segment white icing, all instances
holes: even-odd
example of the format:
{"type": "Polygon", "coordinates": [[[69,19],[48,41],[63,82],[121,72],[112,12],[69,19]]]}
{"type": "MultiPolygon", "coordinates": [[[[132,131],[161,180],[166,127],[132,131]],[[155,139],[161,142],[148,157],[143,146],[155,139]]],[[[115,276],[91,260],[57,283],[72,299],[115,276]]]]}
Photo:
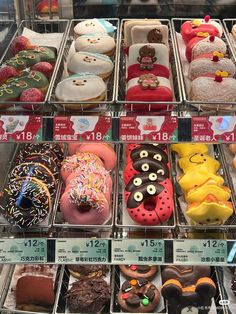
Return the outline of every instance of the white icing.
{"type": "Polygon", "coordinates": [[[157,19],[133,19],[135,20],[130,20],[125,22],[124,27],[124,41],[127,46],[129,46],[132,44],[131,35],[131,31],[134,26],[146,26],[151,24],[152,25],[156,26],[161,24],[161,22],[157,19]]]}
{"type": "Polygon", "coordinates": [[[74,28],[74,32],[79,35],[88,34],[107,33],[112,33],[114,30],[114,28],[112,24],[102,19],[98,19],[94,18],[95,19],[89,19],[78,23],[74,28]]]}
{"type": "MultiPolygon", "coordinates": [[[[171,91],[171,85],[169,79],[167,79],[163,77],[157,77],[158,81],[159,81],[159,85],[157,86],[161,86],[169,88],[171,91]]],[[[127,84],[127,90],[135,86],[139,85],[138,80],[140,79],[138,78],[132,78],[134,79],[129,80],[127,84]]]]}
{"type": "Polygon", "coordinates": [[[110,58],[104,55],[79,51],[81,52],[77,52],[69,59],[68,64],[68,71],[72,72],[73,73],[86,72],[90,72],[98,75],[103,74],[110,73],[113,69],[113,64],[110,58]]]}
{"type": "Polygon", "coordinates": [[[84,51],[101,53],[105,53],[111,51],[115,48],[115,42],[114,38],[106,34],[101,34],[97,35],[84,35],[77,38],[75,42],[75,47],[76,51],[84,51]]]}
{"type": "MultiPolygon", "coordinates": [[[[155,64],[159,64],[164,66],[169,69],[169,55],[168,48],[163,44],[155,43],[151,43],[147,45],[151,45],[155,50],[155,57],[158,59],[153,63],[155,64]]],[[[128,66],[139,63],[137,60],[137,59],[139,56],[139,50],[145,45],[143,44],[135,44],[131,46],[130,47],[129,51],[128,66]]]]}
{"type": "Polygon", "coordinates": [[[57,99],[63,101],[84,101],[99,97],[101,95],[106,91],[106,85],[102,79],[99,76],[87,74],[79,74],[77,75],[73,75],[59,83],[56,88],[55,93],[57,99]],[[84,85],[79,86],[75,85],[76,83],[84,85]]]}
{"type": "Polygon", "coordinates": [[[202,54],[211,53],[215,51],[221,52],[221,53],[225,54],[227,49],[225,42],[220,38],[216,36],[215,35],[214,41],[211,42],[209,38],[211,37],[209,36],[196,43],[192,50],[192,59],[197,56],[202,54]]]}
{"type": "Polygon", "coordinates": [[[162,35],[162,42],[166,45],[168,46],[168,29],[167,25],[148,25],[144,26],[144,25],[142,26],[134,26],[131,30],[131,40],[132,44],[139,43],[148,43],[147,36],[150,31],[154,29],[159,29],[162,35]]]}

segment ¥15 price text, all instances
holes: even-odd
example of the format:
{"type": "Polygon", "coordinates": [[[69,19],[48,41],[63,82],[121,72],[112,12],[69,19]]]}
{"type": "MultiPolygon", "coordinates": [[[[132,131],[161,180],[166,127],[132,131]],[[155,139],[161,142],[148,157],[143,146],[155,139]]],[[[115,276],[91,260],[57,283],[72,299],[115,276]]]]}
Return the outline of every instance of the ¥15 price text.
{"type": "Polygon", "coordinates": [[[155,247],[160,246],[158,247],[162,246],[162,243],[161,242],[157,240],[152,240],[154,239],[150,240],[146,239],[145,240],[141,242],[141,246],[144,247],[155,247]]]}

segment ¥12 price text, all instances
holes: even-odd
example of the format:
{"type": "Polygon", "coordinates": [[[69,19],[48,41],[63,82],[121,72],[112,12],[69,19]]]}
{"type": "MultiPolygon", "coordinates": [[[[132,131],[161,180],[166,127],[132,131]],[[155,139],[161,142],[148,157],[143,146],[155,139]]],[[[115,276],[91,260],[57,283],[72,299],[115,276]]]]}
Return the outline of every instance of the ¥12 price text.
{"type": "Polygon", "coordinates": [[[36,239],[28,239],[30,240],[25,240],[24,242],[24,246],[27,247],[33,247],[44,246],[44,242],[36,239]]]}
{"type": "Polygon", "coordinates": [[[104,242],[102,242],[98,240],[91,240],[87,242],[86,243],[86,247],[96,248],[105,247],[106,245],[106,243],[104,242]]]}

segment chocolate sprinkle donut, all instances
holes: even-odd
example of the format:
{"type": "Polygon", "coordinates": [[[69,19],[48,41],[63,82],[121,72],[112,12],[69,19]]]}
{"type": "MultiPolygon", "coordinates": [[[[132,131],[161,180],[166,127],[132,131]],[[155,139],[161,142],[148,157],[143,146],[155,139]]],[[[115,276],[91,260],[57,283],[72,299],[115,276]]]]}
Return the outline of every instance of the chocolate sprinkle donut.
{"type": "Polygon", "coordinates": [[[8,185],[4,190],[0,198],[0,209],[3,216],[11,225],[16,226],[23,229],[31,227],[38,224],[44,220],[45,220],[47,216],[51,209],[50,195],[46,185],[36,178],[24,177],[11,181],[8,185]]]}

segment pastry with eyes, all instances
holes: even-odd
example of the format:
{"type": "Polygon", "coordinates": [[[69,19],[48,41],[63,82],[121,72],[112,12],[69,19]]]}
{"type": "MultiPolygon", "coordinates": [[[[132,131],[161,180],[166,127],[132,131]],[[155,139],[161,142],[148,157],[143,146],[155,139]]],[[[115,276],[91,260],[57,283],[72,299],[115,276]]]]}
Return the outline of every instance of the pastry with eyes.
{"type": "Polygon", "coordinates": [[[81,36],[76,39],[75,44],[75,50],[78,51],[84,51],[94,53],[99,53],[104,54],[108,56],[112,56],[114,54],[116,45],[115,42],[114,38],[110,36],[107,34],[87,34],[81,36]]]}
{"type": "Polygon", "coordinates": [[[139,173],[148,172],[153,172],[157,174],[159,174],[163,176],[163,178],[169,178],[170,172],[169,174],[169,169],[167,164],[157,160],[150,157],[143,157],[145,158],[138,159],[134,161],[132,161],[126,164],[126,166],[124,170],[124,181],[126,185],[134,175],[139,173]]]}
{"type": "Polygon", "coordinates": [[[138,159],[141,159],[147,157],[152,158],[158,161],[160,161],[164,163],[168,163],[168,156],[166,152],[158,146],[149,145],[142,145],[132,150],[129,155],[126,161],[126,163],[129,163],[130,161],[134,161],[138,159]]]}
{"type": "Polygon", "coordinates": [[[68,62],[67,66],[69,74],[72,74],[84,72],[89,72],[97,75],[104,79],[108,78],[111,74],[114,66],[113,63],[109,57],[105,55],[96,53],[92,53],[81,51],[72,55],[68,62]]]}
{"type": "Polygon", "coordinates": [[[160,300],[160,294],[158,290],[155,285],[154,285],[145,278],[139,278],[135,279],[127,280],[123,283],[119,292],[117,296],[117,300],[123,311],[133,313],[144,313],[153,312],[156,308],[160,300]]]}
{"type": "Polygon", "coordinates": [[[158,147],[163,150],[166,151],[167,147],[165,144],[156,144],[158,143],[152,144],[143,144],[131,143],[133,144],[128,144],[126,147],[126,156],[128,158],[126,159],[131,158],[129,157],[133,149],[143,147],[144,149],[148,149],[152,147],[158,147]]]}
{"type": "MultiPolygon", "coordinates": [[[[152,226],[159,225],[167,221],[171,217],[173,210],[174,206],[173,202],[172,185],[168,178],[164,181],[159,182],[155,181],[142,182],[141,178],[136,177],[134,180],[130,180],[125,189],[125,193],[127,201],[127,210],[131,218],[137,223],[143,225],[152,226]]],[[[154,178],[155,172],[149,175],[150,178],[154,178]]]]}
{"type": "Polygon", "coordinates": [[[91,19],[90,19],[79,22],[74,28],[74,32],[76,37],[87,34],[113,34],[115,28],[111,23],[104,19],[100,19],[95,18],[91,19]]]}
{"type": "Polygon", "coordinates": [[[106,96],[106,91],[107,87],[102,78],[94,74],[90,73],[78,73],[65,79],[58,84],[56,88],[55,93],[57,100],[62,101],[71,101],[75,102],[86,101],[103,101],[106,96]]]}

